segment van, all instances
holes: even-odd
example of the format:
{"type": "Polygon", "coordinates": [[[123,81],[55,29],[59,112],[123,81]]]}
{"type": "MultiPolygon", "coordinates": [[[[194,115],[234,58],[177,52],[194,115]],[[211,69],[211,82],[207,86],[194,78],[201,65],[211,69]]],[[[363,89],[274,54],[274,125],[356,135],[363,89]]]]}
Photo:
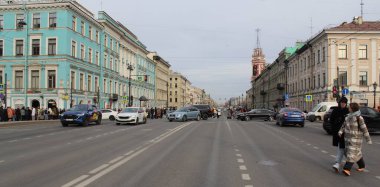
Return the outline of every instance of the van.
{"type": "Polygon", "coordinates": [[[309,112],[306,117],[310,122],[312,122],[316,120],[323,120],[324,114],[333,106],[338,106],[338,103],[336,102],[321,102],[312,109],[313,110],[309,112]]]}

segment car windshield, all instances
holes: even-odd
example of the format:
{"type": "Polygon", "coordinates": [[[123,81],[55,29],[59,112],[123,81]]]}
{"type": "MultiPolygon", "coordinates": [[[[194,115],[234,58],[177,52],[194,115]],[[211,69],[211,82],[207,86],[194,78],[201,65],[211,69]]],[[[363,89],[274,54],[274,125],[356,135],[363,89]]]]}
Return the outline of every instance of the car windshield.
{"type": "Polygon", "coordinates": [[[177,110],[175,111],[177,112],[186,112],[190,109],[188,108],[181,108],[177,110]]]}
{"type": "Polygon", "coordinates": [[[126,113],[136,113],[138,110],[138,108],[126,108],[121,112],[126,113]]]}
{"type": "Polygon", "coordinates": [[[285,108],[287,109],[282,109],[281,112],[303,112],[301,110],[293,108],[285,108]]]}
{"type": "Polygon", "coordinates": [[[320,107],[319,103],[318,105],[314,106],[314,108],[310,111],[315,112],[320,108],[320,107]]]}
{"type": "Polygon", "coordinates": [[[72,108],[68,110],[72,111],[87,111],[88,107],[87,105],[76,105],[72,108]]]}

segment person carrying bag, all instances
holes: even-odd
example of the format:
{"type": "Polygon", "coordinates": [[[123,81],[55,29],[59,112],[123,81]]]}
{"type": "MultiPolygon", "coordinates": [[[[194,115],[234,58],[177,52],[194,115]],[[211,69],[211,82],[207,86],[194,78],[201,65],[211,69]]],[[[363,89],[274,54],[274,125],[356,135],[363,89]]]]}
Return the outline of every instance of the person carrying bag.
{"type": "Polygon", "coordinates": [[[338,133],[340,137],[344,136],[345,140],[345,150],[346,162],[343,169],[343,174],[347,176],[351,175],[350,171],[355,162],[360,167],[356,170],[363,173],[365,166],[365,164],[362,153],[362,147],[363,137],[365,138],[368,144],[372,144],[372,142],[367,128],[364,120],[360,112],[358,103],[351,103],[349,106],[349,113],[345,119],[345,121],[338,133]]]}

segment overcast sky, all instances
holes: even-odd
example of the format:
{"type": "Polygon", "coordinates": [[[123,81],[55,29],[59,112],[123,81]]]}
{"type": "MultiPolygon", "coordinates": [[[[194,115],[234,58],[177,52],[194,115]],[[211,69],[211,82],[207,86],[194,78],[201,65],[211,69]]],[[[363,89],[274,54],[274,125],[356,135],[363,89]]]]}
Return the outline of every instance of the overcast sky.
{"type": "MultiPolygon", "coordinates": [[[[125,25],[147,46],[149,51],[155,51],[172,65],[173,70],[181,73],[189,79],[193,85],[205,89],[216,101],[221,102],[232,97],[240,96],[250,88],[251,64],[251,58],[253,50],[256,46],[256,28],[261,28],[260,41],[266,57],[267,63],[273,62],[284,47],[292,47],[296,41],[304,41],[327,26],[337,25],[345,21],[350,22],[354,16],[360,16],[360,0],[186,0],[102,0],[79,0],[80,3],[90,10],[96,15],[101,8],[111,16],[125,25]]],[[[380,0],[364,0],[364,20],[380,21],[380,0]]]]}

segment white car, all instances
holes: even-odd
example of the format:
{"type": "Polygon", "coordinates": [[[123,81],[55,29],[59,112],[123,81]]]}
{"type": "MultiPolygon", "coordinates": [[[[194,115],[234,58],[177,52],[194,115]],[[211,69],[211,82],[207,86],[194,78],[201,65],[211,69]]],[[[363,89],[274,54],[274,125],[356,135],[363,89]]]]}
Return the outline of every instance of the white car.
{"type": "Polygon", "coordinates": [[[116,125],[125,124],[136,124],[136,125],[141,123],[145,124],[147,122],[147,118],[146,118],[144,109],[140,107],[128,107],[124,109],[121,112],[116,115],[115,119],[116,125]]]}
{"type": "Polygon", "coordinates": [[[102,115],[102,119],[106,119],[115,120],[115,118],[118,113],[119,112],[109,109],[102,109],[101,111],[102,115]]]}

